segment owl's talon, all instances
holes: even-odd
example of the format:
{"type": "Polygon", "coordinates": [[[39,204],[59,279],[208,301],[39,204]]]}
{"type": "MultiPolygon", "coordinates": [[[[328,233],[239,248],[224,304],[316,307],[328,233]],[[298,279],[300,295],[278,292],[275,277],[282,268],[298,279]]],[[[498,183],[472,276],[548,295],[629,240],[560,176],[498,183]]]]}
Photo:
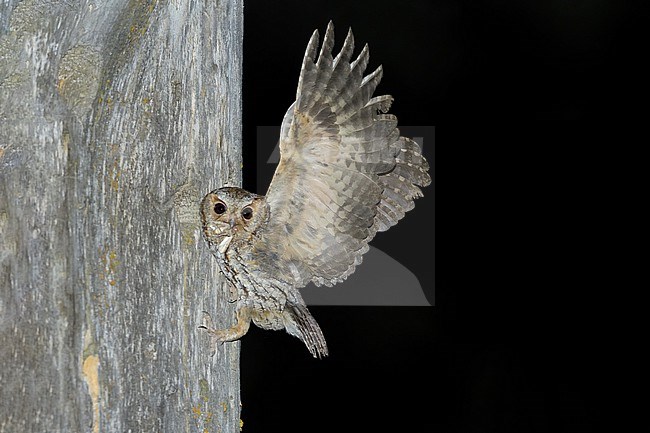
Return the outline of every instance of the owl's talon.
{"type": "Polygon", "coordinates": [[[211,356],[214,356],[217,350],[217,348],[223,345],[223,341],[219,339],[216,335],[212,335],[210,341],[210,350],[211,356]]]}
{"type": "Polygon", "coordinates": [[[209,333],[210,341],[210,352],[212,357],[216,353],[217,347],[223,345],[224,339],[223,332],[201,324],[198,328],[204,330],[209,333]]]}
{"type": "Polygon", "coordinates": [[[211,316],[206,310],[202,311],[203,315],[202,322],[202,327],[208,330],[212,328],[213,328],[213,322],[211,316]]]}

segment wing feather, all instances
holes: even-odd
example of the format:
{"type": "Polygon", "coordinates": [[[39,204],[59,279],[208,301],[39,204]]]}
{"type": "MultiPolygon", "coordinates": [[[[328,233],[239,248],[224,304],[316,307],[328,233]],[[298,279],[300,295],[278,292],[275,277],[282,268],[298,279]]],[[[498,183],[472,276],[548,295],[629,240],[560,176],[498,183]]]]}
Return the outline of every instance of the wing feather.
{"type": "Polygon", "coordinates": [[[413,208],[413,199],[421,196],[420,186],[429,185],[428,165],[415,142],[399,135],[396,117],[387,113],[393,99],[388,95],[371,97],[384,74],[381,66],[364,78],[364,73],[369,61],[369,50],[366,44],[356,59],[350,62],[354,48],[354,38],[350,29],[338,55],[333,58],[334,30],[330,21],[319,52],[317,30],[311,37],[303,60],[295,102],[288,110],[282,123],[280,143],[281,158],[266,196],[270,212],[269,222],[258,238],[259,247],[274,251],[290,261],[295,287],[301,287],[311,281],[317,284],[331,285],[343,280],[361,263],[363,254],[368,251],[368,243],[378,231],[387,230],[413,208]]]}

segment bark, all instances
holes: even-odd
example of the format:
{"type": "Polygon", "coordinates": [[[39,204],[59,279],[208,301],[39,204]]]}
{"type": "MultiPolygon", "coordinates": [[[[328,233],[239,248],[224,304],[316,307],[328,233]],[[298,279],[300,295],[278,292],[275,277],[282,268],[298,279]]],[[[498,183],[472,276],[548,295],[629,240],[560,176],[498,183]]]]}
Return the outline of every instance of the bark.
{"type": "Polygon", "coordinates": [[[217,326],[231,326],[233,308],[227,301],[226,288],[200,235],[198,204],[205,192],[225,184],[239,185],[241,166],[241,68],[243,25],[242,1],[152,0],[110,0],[100,1],[3,0],[0,4],[0,432],[186,432],[235,432],[240,430],[239,343],[226,343],[211,357],[208,337],[198,330],[203,310],[210,312],[217,326]]]}

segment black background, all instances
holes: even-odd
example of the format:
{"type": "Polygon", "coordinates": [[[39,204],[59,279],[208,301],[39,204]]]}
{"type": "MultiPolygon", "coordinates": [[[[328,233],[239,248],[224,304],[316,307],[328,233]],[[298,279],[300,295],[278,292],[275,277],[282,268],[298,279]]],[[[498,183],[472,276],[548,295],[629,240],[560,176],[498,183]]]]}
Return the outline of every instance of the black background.
{"type": "Polygon", "coordinates": [[[392,110],[404,125],[436,125],[436,150],[424,148],[436,181],[405,220],[372,243],[407,265],[422,280],[433,280],[433,256],[429,253],[435,243],[435,308],[312,307],[329,343],[331,356],[323,361],[312,359],[301,342],[283,333],[252,329],[242,340],[242,416],[246,432],[364,431],[511,432],[576,432],[600,430],[606,421],[605,393],[611,379],[606,354],[612,350],[611,317],[607,288],[611,281],[607,228],[615,160],[609,158],[635,117],[621,96],[634,91],[631,84],[634,74],[623,42],[635,29],[623,4],[600,1],[441,1],[269,2],[257,0],[245,3],[244,78],[244,187],[256,190],[255,155],[256,126],[278,124],[293,99],[303,52],[312,31],[317,27],[322,35],[329,19],[334,21],[339,49],[349,26],[353,28],[358,51],[364,42],[370,43],[370,71],[382,63],[385,74],[376,94],[390,93],[396,98],[392,110]]]}

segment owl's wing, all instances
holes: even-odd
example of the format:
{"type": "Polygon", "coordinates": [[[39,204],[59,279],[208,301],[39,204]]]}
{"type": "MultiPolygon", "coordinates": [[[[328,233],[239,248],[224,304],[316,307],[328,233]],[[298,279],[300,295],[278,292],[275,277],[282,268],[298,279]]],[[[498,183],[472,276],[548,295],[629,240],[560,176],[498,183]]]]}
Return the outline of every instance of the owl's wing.
{"type": "Polygon", "coordinates": [[[317,31],[312,35],[304,57],[295,102],[288,110],[282,123],[280,143],[281,158],[266,196],[270,211],[268,224],[259,239],[261,249],[274,251],[288,263],[294,283],[298,288],[313,280],[317,285],[331,285],[345,279],[362,260],[362,256],[368,249],[368,243],[378,231],[383,231],[395,224],[414,206],[413,200],[423,195],[417,185],[429,185],[428,165],[415,141],[400,136],[395,115],[385,114],[393,101],[390,95],[371,97],[382,76],[381,66],[367,76],[363,76],[369,57],[367,44],[356,59],[350,63],[354,46],[353,35],[349,31],[340,53],[333,59],[331,52],[334,42],[333,26],[330,21],[319,55],[316,59],[319,36],[317,31]]]}

